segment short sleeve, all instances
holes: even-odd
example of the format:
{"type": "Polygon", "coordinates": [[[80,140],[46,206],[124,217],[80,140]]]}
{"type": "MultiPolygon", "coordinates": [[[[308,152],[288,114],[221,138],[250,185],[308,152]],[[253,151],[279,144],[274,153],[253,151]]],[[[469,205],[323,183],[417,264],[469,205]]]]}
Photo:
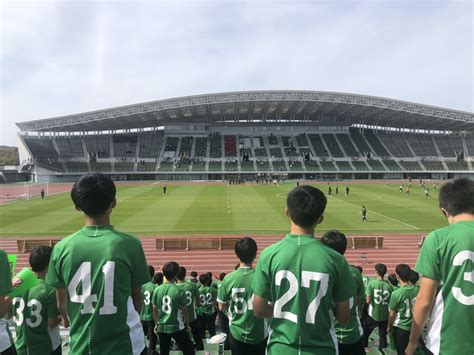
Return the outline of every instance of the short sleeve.
{"type": "Polygon", "coordinates": [[[364,301],[365,292],[363,280],[361,275],[359,274],[361,273],[356,273],[356,275],[352,277],[354,277],[355,293],[359,301],[359,305],[360,304],[366,303],[364,301]]]}
{"type": "Polygon", "coordinates": [[[159,286],[155,288],[153,292],[152,299],[152,304],[156,306],[158,303],[158,296],[159,286]]]}
{"type": "Polygon", "coordinates": [[[335,302],[341,302],[349,300],[355,293],[355,291],[353,288],[352,274],[351,274],[349,266],[346,260],[342,256],[338,263],[338,273],[336,283],[335,281],[333,296],[335,302]]]}
{"type": "Polygon", "coordinates": [[[192,292],[195,298],[198,299],[199,297],[199,289],[196,284],[192,283],[191,286],[192,284],[192,292]]]}
{"type": "Polygon", "coordinates": [[[365,293],[366,296],[372,296],[373,290],[373,285],[372,281],[369,281],[366,288],[365,293]]]}
{"type": "Polygon", "coordinates": [[[149,273],[147,264],[142,245],[141,245],[140,241],[136,240],[137,245],[136,249],[135,254],[134,264],[132,268],[131,283],[131,288],[136,288],[141,286],[146,283],[151,281],[150,275],[149,273]]]}
{"type": "Polygon", "coordinates": [[[57,318],[60,314],[60,313],[57,307],[57,302],[56,293],[55,289],[51,289],[48,291],[47,302],[47,315],[48,319],[52,319],[57,318]]]}
{"type": "Polygon", "coordinates": [[[274,301],[271,298],[271,277],[269,267],[269,262],[265,252],[265,250],[260,257],[257,264],[254,276],[252,283],[252,290],[254,294],[270,301],[274,301]]]}
{"type": "Polygon", "coordinates": [[[397,310],[398,308],[398,294],[397,292],[393,292],[390,298],[389,307],[390,310],[397,310]]]}
{"type": "Polygon", "coordinates": [[[179,296],[180,302],[180,307],[183,307],[187,305],[187,301],[186,292],[185,290],[179,290],[180,294],[180,298],[179,296]]]}
{"type": "Polygon", "coordinates": [[[213,288],[211,288],[211,291],[214,302],[215,301],[217,300],[217,291],[218,293],[217,289],[213,288]]]}
{"type": "Polygon", "coordinates": [[[10,266],[8,260],[7,254],[2,250],[0,250],[0,295],[3,296],[11,292],[12,288],[12,279],[10,266]]]}
{"type": "Polygon", "coordinates": [[[57,245],[53,248],[52,255],[50,261],[46,278],[46,283],[49,285],[58,289],[62,289],[67,288],[63,278],[61,271],[61,266],[60,262],[61,252],[62,249],[57,245]]]}
{"type": "Polygon", "coordinates": [[[422,275],[436,281],[441,281],[440,266],[437,251],[436,242],[437,238],[434,232],[427,236],[422,246],[418,259],[416,263],[415,270],[422,275]]]}
{"type": "Polygon", "coordinates": [[[229,296],[227,292],[227,283],[225,278],[220,285],[219,289],[218,287],[217,302],[222,304],[226,304],[228,301],[229,296]]]}

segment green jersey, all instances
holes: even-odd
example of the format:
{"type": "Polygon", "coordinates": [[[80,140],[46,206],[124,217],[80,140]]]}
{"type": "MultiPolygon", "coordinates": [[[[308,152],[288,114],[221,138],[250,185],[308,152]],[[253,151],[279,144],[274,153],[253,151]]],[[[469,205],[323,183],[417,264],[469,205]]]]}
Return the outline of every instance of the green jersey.
{"type": "Polygon", "coordinates": [[[177,287],[183,292],[185,293],[186,299],[186,303],[188,311],[189,319],[189,323],[193,322],[197,318],[196,309],[196,301],[199,297],[199,290],[196,284],[188,281],[185,281],[181,283],[177,283],[177,287]]]}
{"type": "MultiPolygon", "coordinates": [[[[12,280],[11,269],[8,260],[7,254],[2,250],[0,250],[0,296],[2,297],[7,295],[12,289],[12,280]]],[[[12,344],[12,339],[9,330],[7,322],[0,319],[0,353],[5,350],[9,348],[12,344]]]]}
{"type": "Polygon", "coordinates": [[[243,269],[242,267],[227,275],[222,282],[218,290],[218,302],[227,305],[228,313],[230,324],[230,331],[235,339],[241,342],[249,344],[257,344],[263,341],[268,335],[267,327],[264,320],[256,318],[253,314],[253,292],[251,287],[255,272],[253,268],[248,267],[243,269]]]}
{"type": "Polygon", "coordinates": [[[472,355],[474,346],[474,221],[463,221],[434,231],[425,239],[416,264],[415,270],[425,277],[439,282],[440,287],[430,317],[426,339],[426,345],[431,352],[444,354],[454,352],[459,355],[472,355]]]}
{"type": "Polygon", "coordinates": [[[363,275],[362,276],[364,287],[364,289],[366,289],[368,285],[371,280],[371,278],[369,276],[363,275]]]}
{"type": "Polygon", "coordinates": [[[371,303],[369,304],[368,313],[370,317],[376,321],[384,321],[388,320],[388,313],[389,315],[388,307],[390,296],[393,290],[391,284],[386,280],[375,279],[370,281],[366,289],[366,296],[371,296],[371,303]]]}
{"type": "Polygon", "coordinates": [[[201,314],[207,315],[211,315],[215,313],[216,312],[215,303],[216,305],[217,295],[217,289],[211,286],[203,286],[199,289],[200,305],[201,303],[200,310],[201,314]]]}
{"type": "Polygon", "coordinates": [[[143,332],[138,314],[134,307],[130,291],[150,281],[150,277],[142,246],[139,240],[129,235],[117,231],[111,226],[86,226],[79,231],[65,238],[54,247],[46,280],[53,287],[67,290],[68,300],[67,304],[70,323],[71,354],[103,354],[107,353],[122,354],[140,353],[145,348],[143,332]]]}
{"type": "Polygon", "coordinates": [[[409,331],[411,330],[411,325],[413,312],[413,308],[418,291],[417,287],[410,285],[403,285],[397,289],[392,292],[389,304],[389,309],[396,312],[396,318],[393,325],[404,330],[409,331]]]}
{"type": "Polygon", "coordinates": [[[353,295],[352,284],[352,277],[347,263],[343,256],[325,245],[310,235],[294,235],[288,234],[283,240],[268,247],[261,253],[257,266],[252,284],[254,294],[268,300],[273,303],[273,316],[270,322],[270,332],[267,348],[268,354],[323,354],[334,354],[338,346],[333,321],[333,314],[334,302],[348,301],[353,295]]]}
{"type": "Polygon", "coordinates": [[[13,319],[16,325],[16,339],[15,344],[18,355],[37,354],[48,354],[61,345],[61,341],[59,333],[59,326],[49,331],[48,328],[48,320],[57,318],[60,314],[57,308],[56,293],[54,288],[46,284],[44,279],[38,279],[38,284],[32,288],[20,297],[16,297],[12,299],[13,319]]]}
{"type": "Polygon", "coordinates": [[[182,308],[186,306],[187,302],[185,293],[180,290],[175,283],[164,283],[155,289],[152,300],[153,304],[157,309],[159,313],[159,318],[157,324],[157,329],[159,333],[163,333],[172,334],[184,329],[185,326],[182,312],[182,308]]]}
{"type": "Polygon", "coordinates": [[[153,319],[153,305],[151,301],[155,287],[155,284],[151,282],[145,283],[147,284],[142,285],[141,291],[143,302],[143,304],[140,315],[140,319],[143,321],[152,321],[153,319]]]}
{"type": "Polygon", "coordinates": [[[350,267],[350,271],[352,276],[353,289],[354,293],[350,300],[350,320],[348,324],[344,326],[339,325],[337,322],[335,327],[338,343],[343,344],[353,344],[359,341],[363,334],[363,331],[359,316],[358,307],[364,300],[364,294],[365,296],[363,281],[362,276],[358,269],[354,267],[350,267]]]}

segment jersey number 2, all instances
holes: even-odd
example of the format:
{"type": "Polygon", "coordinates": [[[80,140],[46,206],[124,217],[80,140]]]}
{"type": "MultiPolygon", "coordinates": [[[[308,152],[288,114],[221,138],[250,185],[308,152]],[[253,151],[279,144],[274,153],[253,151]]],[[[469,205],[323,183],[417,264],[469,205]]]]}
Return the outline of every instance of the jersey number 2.
{"type": "MultiPolygon", "coordinates": [[[[75,273],[68,286],[68,292],[70,297],[70,301],[76,303],[80,303],[84,306],[81,310],[81,314],[90,314],[94,312],[94,308],[93,303],[98,302],[96,294],[92,294],[91,273],[91,262],[83,262],[75,273]],[[80,296],[77,292],[79,284],[82,284],[82,293],[80,296]]],[[[103,305],[99,310],[99,315],[109,315],[117,313],[117,308],[114,304],[113,296],[114,288],[114,284],[115,262],[111,261],[107,261],[102,268],[104,276],[104,283],[103,287],[104,291],[104,300],[103,305]]]]}

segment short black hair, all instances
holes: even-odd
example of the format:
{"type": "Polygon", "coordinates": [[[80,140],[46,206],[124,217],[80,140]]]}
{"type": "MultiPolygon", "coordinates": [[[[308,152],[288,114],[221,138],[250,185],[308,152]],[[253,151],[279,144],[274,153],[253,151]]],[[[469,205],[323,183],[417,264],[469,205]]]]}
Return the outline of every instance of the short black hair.
{"type": "Polygon", "coordinates": [[[219,276],[219,280],[222,281],[223,281],[225,277],[227,274],[225,272],[221,272],[219,276]]]}
{"type": "Polygon", "coordinates": [[[474,214],[474,181],[466,178],[459,178],[445,184],[440,188],[439,195],[439,207],[444,209],[451,216],[455,216],[463,213],[474,214]]]}
{"type": "Polygon", "coordinates": [[[49,264],[52,252],[52,247],[48,246],[40,246],[32,250],[29,257],[29,263],[33,272],[41,272],[46,270],[49,264]]]}
{"type": "Polygon", "coordinates": [[[410,275],[409,282],[414,285],[417,284],[420,278],[419,273],[412,269],[410,273],[410,275]]]}
{"type": "Polygon", "coordinates": [[[111,178],[101,173],[93,173],[82,176],[80,180],[75,183],[71,191],[71,197],[75,206],[85,213],[87,216],[96,217],[103,215],[110,207],[116,195],[116,188],[114,183],[111,178]]]}
{"type": "Polygon", "coordinates": [[[399,283],[398,282],[396,274],[392,273],[387,277],[387,279],[391,285],[397,287],[399,283]]]}
{"type": "Polygon", "coordinates": [[[209,276],[208,274],[201,274],[199,277],[199,282],[204,286],[209,286],[212,280],[209,276]]]}
{"type": "Polygon", "coordinates": [[[375,270],[378,276],[383,277],[387,272],[387,268],[385,264],[379,263],[375,265],[375,270]]]}
{"type": "Polygon", "coordinates": [[[163,267],[163,274],[169,282],[175,279],[179,271],[179,264],[173,261],[171,261],[166,263],[165,263],[163,267]]]}
{"type": "Polygon", "coordinates": [[[177,276],[176,276],[178,280],[183,281],[184,281],[187,273],[187,269],[185,267],[181,266],[180,265],[179,270],[177,276]]]}
{"type": "Polygon", "coordinates": [[[153,277],[153,281],[155,284],[160,285],[164,282],[163,281],[164,276],[162,272],[157,272],[153,277]]]}
{"type": "Polygon", "coordinates": [[[304,185],[295,188],[289,192],[286,203],[287,205],[288,213],[293,223],[303,228],[309,228],[314,226],[323,214],[327,204],[327,199],[323,192],[316,188],[308,185],[304,185]]]}
{"type": "Polygon", "coordinates": [[[411,269],[409,265],[405,264],[398,264],[396,267],[396,273],[403,282],[409,282],[410,280],[411,273],[411,269]]]}
{"type": "Polygon", "coordinates": [[[252,263],[256,257],[257,253],[257,244],[253,238],[249,237],[241,237],[236,243],[234,249],[235,252],[240,261],[246,264],[252,263]]]}
{"type": "Polygon", "coordinates": [[[153,277],[155,273],[155,269],[152,265],[148,265],[148,270],[151,278],[152,277],[153,277]]]}
{"type": "Polygon", "coordinates": [[[363,268],[360,266],[353,266],[358,269],[361,274],[363,273],[363,268]]]}
{"type": "Polygon", "coordinates": [[[346,251],[347,247],[347,240],[345,234],[344,234],[337,230],[330,230],[323,235],[321,239],[321,242],[331,248],[335,250],[342,255],[344,255],[346,251]]]}
{"type": "Polygon", "coordinates": [[[192,271],[190,274],[191,277],[196,278],[198,277],[198,273],[196,271],[192,271]]]}

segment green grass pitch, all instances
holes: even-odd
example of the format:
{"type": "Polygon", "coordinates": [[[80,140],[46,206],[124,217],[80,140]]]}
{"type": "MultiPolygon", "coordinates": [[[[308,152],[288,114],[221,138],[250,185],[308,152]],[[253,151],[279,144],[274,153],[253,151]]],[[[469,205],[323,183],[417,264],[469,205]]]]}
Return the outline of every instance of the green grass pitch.
{"type": "MultiPolygon", "coordinates": [[[[118,186],[117,205],[112,215],[112,222],[117,229],[140,236],[148,236],[168,234],[278,234],[288,232],[289,221],[284,212],[286,195],[295,185],[289,182],[277,186],[269,185],[169,185],[167,194],[163,197],[162,186],[158,184],[118,186]]],[[[324,220],[317,230],[324,231],[335,228],[350,234],[417,233],[426,233],[447,224],[437,207],[437,191],[430,189],[430,197],[425,200],[424,191],[414,183],[410,195],[398,192],[399,185],[350,185],[351,193],[349,197],[344,196],[345,184],[339,184],[339,195],[333,195],[337,183],[332,183],[333,196],[329,197],[324,220]],[[362,204],[368,208],[368,223],[362,223],[360,212],[362,204]]],[[[68,193],[46,197],[43,201],[37,197],[27,201],[18,201],[0,206],[0,236],[65,236],[77,230],[83,223],[83,215],[74,209],[68,193]]],[[[327,184],[314,184],[327,194],[327,184]]]]}

